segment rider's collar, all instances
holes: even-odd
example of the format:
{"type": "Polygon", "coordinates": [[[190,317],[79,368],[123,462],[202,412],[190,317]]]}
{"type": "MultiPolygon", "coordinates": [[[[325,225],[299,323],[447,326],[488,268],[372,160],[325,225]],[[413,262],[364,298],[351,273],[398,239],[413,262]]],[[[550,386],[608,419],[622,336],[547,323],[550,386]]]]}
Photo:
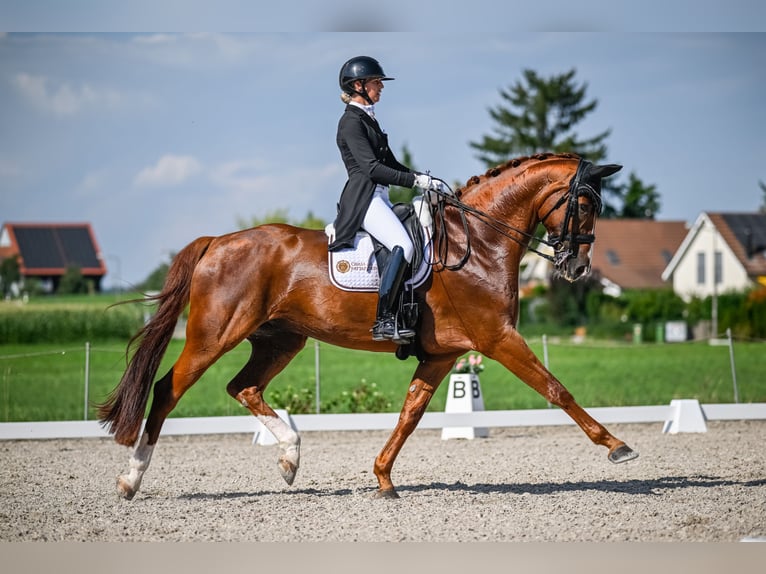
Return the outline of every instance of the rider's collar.
{"type": "Polygon", "coordinates": [[[351,100],[350,104],[360,108],[361,109],[368,115],[373,118],[375,118],[374,109],[374,105],[367,105],[351,100]]]}

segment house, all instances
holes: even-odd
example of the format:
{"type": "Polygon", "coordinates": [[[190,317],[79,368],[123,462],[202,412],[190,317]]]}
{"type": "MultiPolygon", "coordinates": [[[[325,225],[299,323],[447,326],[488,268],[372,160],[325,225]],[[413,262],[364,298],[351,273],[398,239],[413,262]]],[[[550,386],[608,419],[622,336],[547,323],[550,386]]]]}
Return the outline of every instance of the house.
{"type": "Polygon", "coordinates": [[[107,270],[90,224],[86,223],[5,223],[0,231],[0,261],[14,256],[18,258],[19,269],[22,279],[36,278],[41,280],[44,290],[54,292],[61,278],[69,267],[78,267],[84,278],[91,280],[96,290],[100,290],[100,283],[107,270]]]}
{"type": "MultiPolygon", "coordinates": [[[[592,247],[592,275],[600,280],[605,293],[617,297],[626,289],[659,289],[669,287],[662,279],[662,274],[686,235],[688,228],[684,221],[658,221],[643,219],[602,219],[597,221],[595,232],[596,240],[592,247]]],[[[521,275],[522,295],[530,293],[534,285],[547,284],[551,268],[550,262],[528,251],[524,256],[521,275]]]]}
{"type": "Polygon", "coordinates": [[[671,281],[675,292],[688,302],[694,296],[702,298],[729,291],[741,291],[759,284],[766,286],[766,213],[712,213],[702,212],[698,217],[662,274],[663,280],[671,281]]]}
{"type": "Polygon", "coordinates": [[[599,277],[605,293],[618,297],[625,289],[660,289],[669,287],[662,278],[662,274],[689,230],[685,221],[659,221],[644,219],[602,219],[597,222],[595,230],[596,240],[592,247],[593,251],[591,265],[594,276],[599,277]]]}

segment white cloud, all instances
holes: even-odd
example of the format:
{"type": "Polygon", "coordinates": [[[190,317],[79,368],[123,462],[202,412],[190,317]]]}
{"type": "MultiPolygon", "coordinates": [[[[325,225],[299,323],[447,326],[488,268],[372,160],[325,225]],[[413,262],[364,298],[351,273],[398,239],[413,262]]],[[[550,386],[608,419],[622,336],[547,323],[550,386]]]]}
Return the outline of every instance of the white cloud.
{"type": "Polygon", "coordinates": [[[16,89],[33,104],[47,112],[60,116],[71,116],[87,108],[95,106],[104,106],[109,108],[120,107],[125,101],[125,96],[115,90],[94,87],[86,83],[76,86],[63,82],[57,84],[45,76],[39,76],[23,73],[19,73],[13,78],[12,82],[16,89]]]}
{"type": "Polygon", "coordinates": [[[134,38],[133,41],[138,44],[154,45],[161,44],[167,44],[175,42],[177,36],[169,34],[161,34],[157,34],[139,35],[134,38]]]}
{"type": "Polygon", "coordinates": [[[131,39],[139,54],[156,64],[181,69],[209,69],[220,70],[220,66],[252,66],[255,58],[266,53],[273,57],[279,57],[279,53],[275,53],[268,38],[258,35],[223,34],[219,33],[198,32],[179,34],[140,34],[131,39]]]}
{"type": "Polygon", "coordinates": [[[244,160],[235,160],[221,164],[211,173],[211,178],[214,183],[224,188],[241,192],[255,192],[272,190],[275,182],[275,173],[273,168],[269,168],[264,162],[256,159],[248,159],[244,160]]]}
{"type": "Polygon", "coordinates": [[[192,156],[165,155],[159,159],[154,166],[146,167],[137,174],[133,182],[139,186],[171,186],[180,184],[198,174],[202,169],[201,163],[192,156]]]}

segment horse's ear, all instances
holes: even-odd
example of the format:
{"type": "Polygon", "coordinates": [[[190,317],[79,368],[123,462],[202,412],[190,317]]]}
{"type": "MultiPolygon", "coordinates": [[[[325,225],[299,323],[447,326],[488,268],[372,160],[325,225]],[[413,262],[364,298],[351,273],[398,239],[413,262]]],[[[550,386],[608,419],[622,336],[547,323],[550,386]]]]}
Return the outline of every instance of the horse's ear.
{"type": "Polygon", "coordinates": [[[600,179],[608,177],[621,170],[623,166],[616,164],[606,164],[604,165],[599,165],[592,167],[590,173],[591,177],[596,177],[600,179]]]}

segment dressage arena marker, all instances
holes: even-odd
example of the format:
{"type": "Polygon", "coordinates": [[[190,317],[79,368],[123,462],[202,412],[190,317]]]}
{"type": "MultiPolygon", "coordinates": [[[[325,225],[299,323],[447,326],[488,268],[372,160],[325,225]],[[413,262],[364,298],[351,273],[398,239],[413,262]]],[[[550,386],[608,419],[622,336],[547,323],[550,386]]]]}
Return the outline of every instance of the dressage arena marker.
{"type": "MultiPolygon", "coordinates": [[[[450,426],[523,427],[573,425],[573,421],[560,409],[525,409],[521,410],[495,410],[466,413],[426,412],[416,428],[421,429],[440,429],[450,426]]],[[[0,440],[86,438],[91,437],[106,438],[110,436],[97,421],[51,421],[47,422],[12,422],[0,423],[0,440]]],[[[297,428],[299,432],[320,431],[389,430],[394,429],[400,413],[344,414],[322,414],[290,415],[290,424],[297,428]]],[[[204,417],[171,417],[166,420],[162,430],[162,435],[226,434],[239,433],[252,434],[259,429],[259,421],[251,415],[204,417]]],[[[676,415],[671,405],[658,406],[608,407],[589,408],[585,409],[605,424],[652,423],[673,421],[676,415]]],[[[742,403],[738,404],[716,404],[700,405],[706,420],[766,420],[766,403],[742,403]]],[[[678,432],[687,432],[680,426],[678,432]]]]}
{"type": "Polygon", "coordinates": [[[681,432],[707,432],[707,428],[704,414],[698,400],[672,400],[670,404],[671,413],[663,428],[663,433],[668,433],[675,434],[681,432]]]}
{"type": "MultiPolygon", "coordinates": [[[[471,413],[477,411],[484,411],[484,404],[478,375],[471,373],[455,373],[450,376],[445,411],[447,413],[471,413]]],[[[445,426],[440,437],[444,440],[456,438],[463,439],[485,438],[489,436],[488,427],[462,426],[445,426]]]]}

